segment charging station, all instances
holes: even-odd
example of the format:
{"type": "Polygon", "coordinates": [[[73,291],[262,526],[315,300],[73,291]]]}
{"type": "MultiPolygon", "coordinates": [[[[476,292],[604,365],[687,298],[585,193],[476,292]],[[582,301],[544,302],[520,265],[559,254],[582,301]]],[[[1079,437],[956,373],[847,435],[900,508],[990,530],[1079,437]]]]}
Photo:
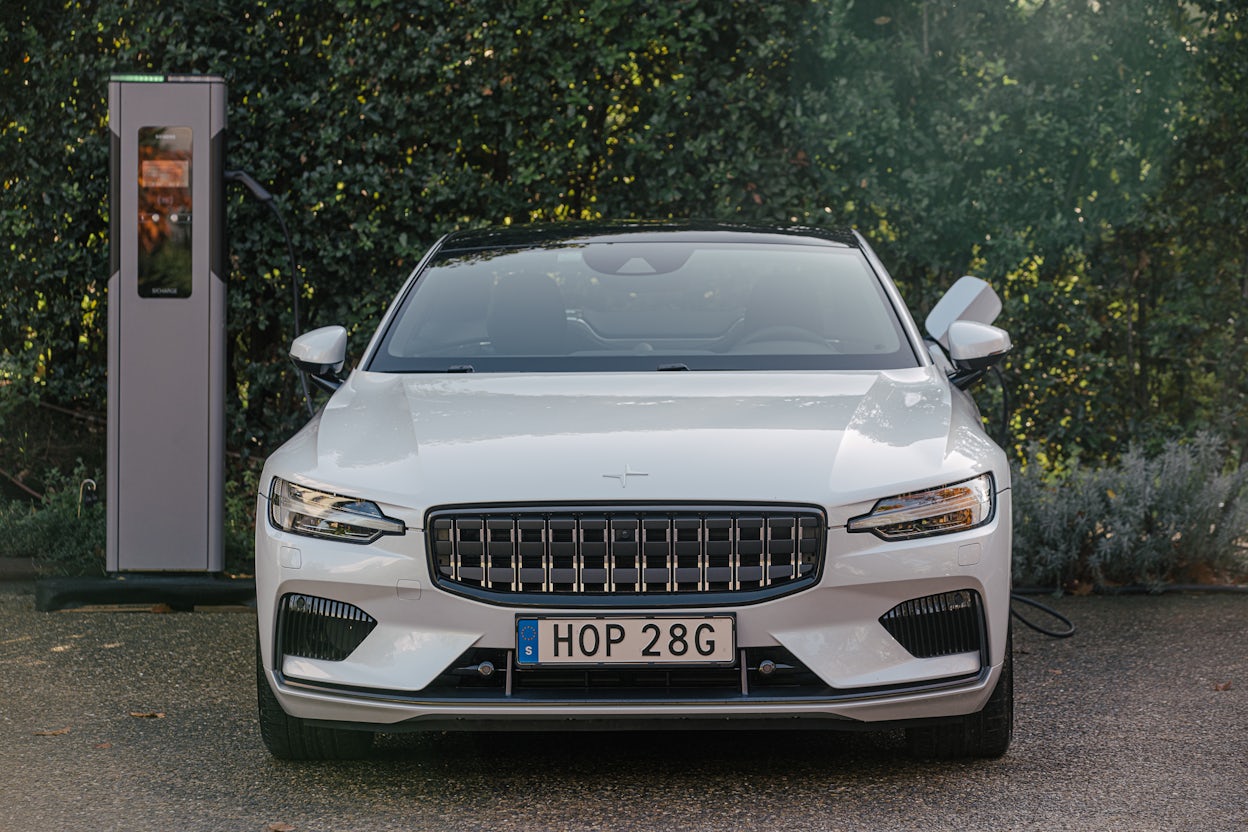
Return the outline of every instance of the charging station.
{"type": "Polygon", "coordinates": [[[108,83],[111,172],[110,227],[110,276],[108,280],[107,525],[106,569],[110,572],[219,572],[223,570],[224,462],[224,408],[226,353],[224,166],[227,85],[220,76],[116,75],[108,83]]]}

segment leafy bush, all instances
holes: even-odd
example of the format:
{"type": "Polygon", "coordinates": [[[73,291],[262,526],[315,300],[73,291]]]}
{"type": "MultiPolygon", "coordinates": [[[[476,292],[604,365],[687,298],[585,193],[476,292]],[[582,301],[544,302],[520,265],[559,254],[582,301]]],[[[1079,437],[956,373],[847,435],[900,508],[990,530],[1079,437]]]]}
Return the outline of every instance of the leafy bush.
{"type": "Polygon", "coordinates": [[[261,467],[258,460],[253,459],[249,464],[243,465],[236,475],[228,480],[225,485],[224,514],[224,572],[234,575],[249,575],[254,573],[254,544],[256,497],[261,467]]]}
{"type": "MultiPolygon", "coordinates": [[[[68,477],[54,470],[41,479],[48,489],[40,502],[19,499],[0,503],[0,538],[4,543],[0,553],[5,557],[32,559],[40,576],[101,576],[106,574],[106,504],[103,498],[80,504],[80,488],[89,475],[86,467],[80,463],[68,477]]],[[[250,575],[254,568],[253,554],[255,487],[259,472],[257,468],[245,472],[240,479],[227,483],[224,541],[225,573],[235,575],[250,575]]],[[[104,481],[101,474],[89,477],[101,485],[104,481]]]]}
{"type": "Polygon", "coordinates": [[[1248,571],[1248,466],[1234,467],[1226,442],[1207,433],[1185,441],[1170,441],[1152,455],[1134,447],[1115,465],[1092,470],[1075,461],[1061,472],[1047,471],[1035,453],[1014,476],[1015,583],[1069,588],[1081,583],[1096,587],[1135,584],[1158,587],[1166,583],[1205,582],[1242,578],[1248,571]]]}
{"type": "MultiPolygon", "coordinates": [[[[79,465],[69,477],[54,473],[45,478],[48,489],[42,502],[36,506],[22,500],[0,505],[0,539],[4,540],[4,554],[9,557],[33,559],[38,573],[43,576],[88,576],[105,574],[106,538],[106,516],[103,502],[79,506],[79,492],[81,484],[88,476],[85,466],[79,465]]],[[[103,482],[102,476],[96,475],[93,480],[103,482]]]]}

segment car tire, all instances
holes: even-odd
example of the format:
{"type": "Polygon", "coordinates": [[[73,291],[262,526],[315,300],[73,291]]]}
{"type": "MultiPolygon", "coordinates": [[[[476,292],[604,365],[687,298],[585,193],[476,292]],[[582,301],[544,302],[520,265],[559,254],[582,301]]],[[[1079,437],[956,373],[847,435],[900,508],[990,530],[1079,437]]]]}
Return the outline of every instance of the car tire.
{"type": "Polygon", "coordinates": [[[1013,655],[1011,629],[1007,634],[1005,657],[996,687],[982,710],[973,714],[906,729],[905,733],[908,750],[911,756],[920,759],[997,758],[1005,754],[1011,744],[1013,729],[1013,655]]]}
{"type": "Polygon", "coordinates": [[[258,715],[262,741],[272,755],[280,760],[355,760],[367,757],[373,747],[374,733],[366,731],[335,729],[309,725],[307,721],[288,715],[282,708],[271,688],[265,673],[258,644],[256,655],[258,715]]]}

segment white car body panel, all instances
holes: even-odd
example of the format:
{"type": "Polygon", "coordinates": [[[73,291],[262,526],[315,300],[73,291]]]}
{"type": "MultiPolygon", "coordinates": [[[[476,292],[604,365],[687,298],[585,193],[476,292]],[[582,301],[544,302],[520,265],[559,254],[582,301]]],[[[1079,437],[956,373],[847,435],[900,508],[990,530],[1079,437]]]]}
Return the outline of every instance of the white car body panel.
{"type": "Polygon", "coordinates": [[[954,395],[934,367],[882,372],[753,374],[701,373],[409,376],[355,372],[322,412],[270,462],[302,483],[335,492],[366,495],[416,531],[422,528],[425,510],[437,504],[617,500],[813,502],[829,507],[829,525],[838,526],[883,496],[934,486],[983,473],[995,461],[972,409],[954,395]],[[637,475],[619,480],[627,467],[637,475]]]}

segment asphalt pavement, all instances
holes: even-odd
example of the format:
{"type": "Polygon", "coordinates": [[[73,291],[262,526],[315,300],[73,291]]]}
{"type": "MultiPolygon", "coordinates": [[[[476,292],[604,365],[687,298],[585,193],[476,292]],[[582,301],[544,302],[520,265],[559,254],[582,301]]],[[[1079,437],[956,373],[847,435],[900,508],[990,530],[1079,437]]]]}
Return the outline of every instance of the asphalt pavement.
{"type": "Polygon", "coordinates": [[[221,830],[305,832],[320,830],[824,830],[1248,830],[1248,595],[1206,594],[1057,599],[1053,603],[1080,626],[1075,638],[1059,642],[1016,627],[1016,737],[1002,760],[926,764],[903,757],[898,736],[811,732],[572,734],[447,734],[383,737],[375,757],[360,763],[299,764],[275,762],[261,746],[254,714],[254,616],[243,608],[154,613],[148,608],[36,613],[29,582],[0,585],[0,832],[100,830],[221,830]]]}

